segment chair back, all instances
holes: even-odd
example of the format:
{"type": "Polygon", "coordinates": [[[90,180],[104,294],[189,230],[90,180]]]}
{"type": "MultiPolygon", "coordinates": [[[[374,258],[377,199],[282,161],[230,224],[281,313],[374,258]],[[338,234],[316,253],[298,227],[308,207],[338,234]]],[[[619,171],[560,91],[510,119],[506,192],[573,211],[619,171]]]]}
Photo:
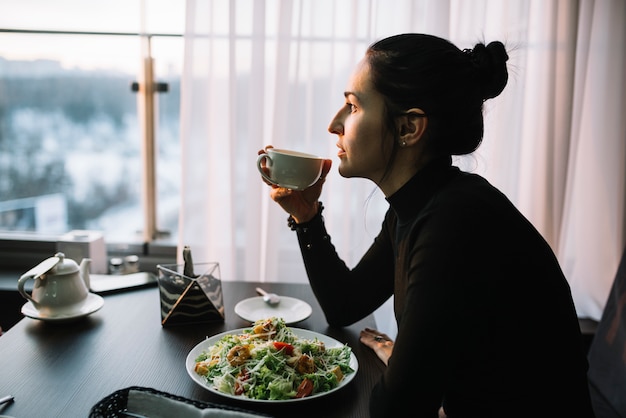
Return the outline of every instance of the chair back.
{"type": "Polygon", "coordinates": [[[592,401],[596,418],[626,418],[626,249],[625,249],[601,319],[599,323],[588,354],[589,366],[588,377],[592,401]]]}

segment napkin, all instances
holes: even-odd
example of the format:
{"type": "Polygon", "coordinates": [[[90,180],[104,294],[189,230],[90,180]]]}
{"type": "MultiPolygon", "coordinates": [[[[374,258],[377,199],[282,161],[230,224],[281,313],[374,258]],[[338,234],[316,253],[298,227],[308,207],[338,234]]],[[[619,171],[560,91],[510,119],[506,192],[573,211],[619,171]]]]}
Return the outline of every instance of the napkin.
{"type": "Polygon", "coordinates": [[[195,274],[194,270],[194,266],[192,258],[191,250],[189,246],[184,246],[183,251],[183,255],[184,265],[183,274],[188,277],[193,278],[199,277],[195,274]]]}
{"type": "Polygon", "coordinates": [[[252,412],[248,412],[216,408],[210,408],[200,409],[190,404],[150,393],[131,389],[128,393],[127,410],[128,412],[151,418],[169,418],[173,417],[186,418],[257,418],[265,415],[258,415],[252,412]]]}

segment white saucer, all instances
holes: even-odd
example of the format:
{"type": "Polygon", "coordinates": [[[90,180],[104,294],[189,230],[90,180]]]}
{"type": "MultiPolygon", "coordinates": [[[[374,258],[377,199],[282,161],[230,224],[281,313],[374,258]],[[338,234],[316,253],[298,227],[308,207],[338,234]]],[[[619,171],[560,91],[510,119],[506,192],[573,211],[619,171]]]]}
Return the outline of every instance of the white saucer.
{"type": "Polygon", "coordinates": [[[30,301],[23,305],[21,312],[26,316],[30,318],[46,321],[65,321],[77,319],[91,314],[99,310],[104,305],[104,300],[101,296],[91,293],[89,293],[87,298],[83,305],[76,311],[56,314],[43,314],[36,309],[30,301]]]}
{"type": "Polygon", "coordinates": [[[243,300],[236,304],[234,310],[237,315],[244,319],[252,322],[271,317],[278,317],[283,318],[286,324],[290,324],[301,321],[309,317],[312,313],[312,309],[310,305],[302,300],[281,295],[281,300],[279,304],[275,306],[271,306],[264,302],[263,297],[254,297],[243,300]]]}

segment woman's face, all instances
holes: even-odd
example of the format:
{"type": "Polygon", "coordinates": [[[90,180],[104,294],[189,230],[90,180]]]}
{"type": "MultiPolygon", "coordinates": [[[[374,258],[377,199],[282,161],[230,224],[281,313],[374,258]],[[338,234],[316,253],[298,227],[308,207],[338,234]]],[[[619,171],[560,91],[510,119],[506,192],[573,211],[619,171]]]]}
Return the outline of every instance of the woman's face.
{"type": "Polygon", "coordinates": [[[370,77],[369,65],[364,58],[357,66],[349,80],[345,94],[345,103],[330,123],[328,131],[338,136],[337,146],[339,150],[338,155],[340,162],[338,169],[340,174],[345,177],[358,177],[367,178],[377,183],[382,177],[386,169],[391,149],[391,135],[386,127],[384,118],[385,108],[383,96],[374,89],[370,77]]]}

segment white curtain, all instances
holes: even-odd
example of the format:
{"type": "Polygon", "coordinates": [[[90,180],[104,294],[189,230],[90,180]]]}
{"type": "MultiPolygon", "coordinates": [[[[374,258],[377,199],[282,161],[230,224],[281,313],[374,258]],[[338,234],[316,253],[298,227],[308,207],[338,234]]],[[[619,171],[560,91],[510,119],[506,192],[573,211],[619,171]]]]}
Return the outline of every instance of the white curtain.
{"type": "MultiPolygon", "coordinates": [[[[343,102],[343,90],[349,74],[371,41],[402,32],[424,32],[447,38],[461,48],[471,47],[478,41],[502,40],[510,50],[510,81],[503,94],[485,105],[486,130],[482,147],[474,155],[456,160],[462,168],[483,175],[503,191],[540,230],[556,252],[572,288],[579,316],[599,319],[624,245],[626,133],[624,106],[626,100],[625,1],[462,0],[187,0],[184,71],[182,85],[181,136],[184,173],[178,246],[191,245],[195,261],[219,261],[223,280],[307,282],[295,235],[286,225],[286,215],[269,197],[268,187],[262,182],[255,166],[257,151],[268,144],[318,154],[336,160],[335,138],[325,130],[331,118],[343,102]]],[[[327,226],[338,251],[349,265],[355,264],[377,234],[387,205],[382,195],[369,181],[342,178],[334,168],[330,173],[322,195],[327,226]]],[[[394,333],[389,304],[376,313],[380,328],[394,333]]]]}

